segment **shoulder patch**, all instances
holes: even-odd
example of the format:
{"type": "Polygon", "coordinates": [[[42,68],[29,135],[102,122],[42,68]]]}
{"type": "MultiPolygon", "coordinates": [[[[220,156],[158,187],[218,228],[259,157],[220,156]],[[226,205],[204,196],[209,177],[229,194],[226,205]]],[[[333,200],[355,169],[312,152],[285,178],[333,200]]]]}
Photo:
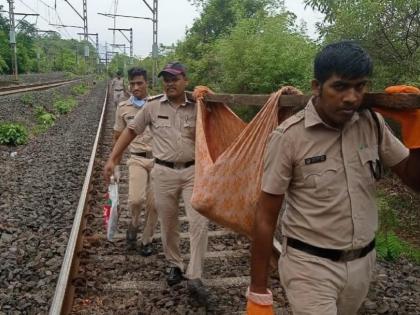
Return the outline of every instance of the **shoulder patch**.
{"type": "Polygon", "coordinates": [[[122,101],[118,104],[119,108],[121,106],[127,106],[132,104],[130,103],[129,99],[122,101]]]}
{"type": "Polygon", "coordinates": [[[287,129],[303,120],[305,115],[305,113],[304,109],[300,111],[299,112],[288,118],[279,125],[276,129],[276,131],[280,133],[284,133],[287,129]]]}
{"type": "Polygon", "coordinates": [[[163,94],[158,94],[160,95],[156,95],[148,97],[147,101],[151,101],[159,99],[163,97],[165,95],[163,94]]]}

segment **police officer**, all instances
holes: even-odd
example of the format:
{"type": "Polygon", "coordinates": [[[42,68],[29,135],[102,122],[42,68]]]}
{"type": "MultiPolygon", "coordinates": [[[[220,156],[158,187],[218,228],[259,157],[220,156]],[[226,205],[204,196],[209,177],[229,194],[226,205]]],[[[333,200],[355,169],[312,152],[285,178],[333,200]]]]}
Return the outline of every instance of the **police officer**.
{"type": "Polygon", "coordinates": [[[167,282],[170,285],[175,285],[184,279],[184,266],[180,251],[179,210],[179,199],[182,195],[189,224],[190,244],[190,251],[191,257],[185,275],[189,280],[187,284],[191,294],[202,304],[207,303],[207,292],[201,280],[204,257],[207,247],[207,230],[208,220],[193,209],[190,202],[194,182],[196,106],[197,105],[186,98],[185,89],[188,83],[185,67],[177,61],[165,66],[158,76],[163,78],[164,95],[159,99],[148,102],[145,106],[144,110],[138,113],[132,123],[124,130],[111,155],[104,169],[104,175],[107,180],[124,149],[136,136],[142,134],[148,125],[151,129],[153,138],[153,152],[155,159],[155,165],[151,173],[153,191],[155,195],[156,208],[161,222],[163,251],[170,266],[167,282]]]}
{"type": "Polygon", "coordinates": [[[267,280],[273,237],[279,210],[286,194],[287,207],[282,219],[283,247],[279,262],[280,279],[295,315],[308,314],[355,314],[367,294],[375,263],[375,233],[378,223],[378,217],[375,201],[375,181],[381,177],[381,164],[388,167],[413,189],[420,191],[420,141],[414,146],[405,147],[391,132],[381,115],[360,107],[368,79],[372,72],[372,62],[370,56],[355,43],[346,41],[326,46],[317,56],[314,64],[315,78],[312,82],[313,97],[304,109],[285,121],[271,134],[265,155],[261,194],[254,228],[251,264],[251,283],[248,293],[248,314],[272,314],[272,296],[267,287],[267,280]]]}
{"type": "MultiPolygon", "coordinates": [[[[158,216],[150,196],[147,205],[146,202],[147,198],[146,194],[150,172],[154,164],[151,145],[152,139],[149,127],[145,131],[142,135],[136,137],[131,143],[130,148],[130,157],[127,163],[129,170],[129,190],[128,205],[131,215],[131,220],[127,232],[127,242],[128,248],[132,250],[136,249],[137,235],[140,223],[140,214],[142,207],[146,207],[146,218],[145,227],[142,236],[142,244],[140,250],[140,255],[147,256],[153,254],[152,239],[155,228],[157,224],[158,216]]],[[[138,112],[143,110],[144,105],[148,99],[147,72],[141,68],[135,67],[128,70],[129,88],[132,95],[129,99],[119,103],[116,112],[114,130],[114,145],[122,132],[133,119],[138,112]]],[[[114,173],[115,177],[119,180],[119,166],[116,166],[114,173]]]]}
{"type": "Polygon", "coordinates": [[[125,98],[125,90],[124,79],[122,76],[122,72],[123,71],[119,70],[116,72],[116,76],[111,82],[111,89],[113,94],[113,98],[114,104],[117,107],[120,102],[125,98]]]}

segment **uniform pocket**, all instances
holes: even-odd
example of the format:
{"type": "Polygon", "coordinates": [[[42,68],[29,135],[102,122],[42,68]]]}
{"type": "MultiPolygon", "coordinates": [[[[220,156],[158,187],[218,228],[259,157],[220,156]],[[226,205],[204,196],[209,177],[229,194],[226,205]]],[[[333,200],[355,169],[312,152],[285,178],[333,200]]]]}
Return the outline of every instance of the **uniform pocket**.
{"type": "Polygon", "coordinates": [[[378,146],[376,145],[360,149],[358,152],[360,162],[362,166],[362,178],[368,181],[368,183],[373,184],[375,181],[375,176],[378,176],[381,171],[381,167],[379,157],[378,150],[378,146]]]}
{"type": "Polygon", "coordinates": [[[331,160],[327,160],[324,162],[306,165],[302,166],[302,172],[304,184],[304,187],[314,189],[318,198],[323,198],[331,196],[334,194],[334,190],[337,185],[336,181],[339,165],[336,161],[331,160]]]}
{"type": "Polygon", "coordinates": [[[170,118],[159,118],[159,117],[152,122],[152,123],[155,128],[166,128],[171,127],[171,123],[169,119],[170,118]]]}
{"type": "Polygon", "coordinates": [[[196,121],[196,117],[194,116],[185,116],[182,123],[182,136],[188,138],[194,138],[195,136],[196,121]]]}

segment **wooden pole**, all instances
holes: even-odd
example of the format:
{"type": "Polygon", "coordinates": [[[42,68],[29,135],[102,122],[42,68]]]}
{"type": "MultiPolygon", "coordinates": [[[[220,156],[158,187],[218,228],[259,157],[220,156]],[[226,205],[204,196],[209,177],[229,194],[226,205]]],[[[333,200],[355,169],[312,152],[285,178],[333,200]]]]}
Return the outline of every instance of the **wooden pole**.
{"type": "MultiPolygon", "coordinates": [[[[420,109],[420,95],[416,94],[392,94],[392,95],[384,93],[366,93],[362,102],[362,106],[369,107],[380,107],[392,109],[420,109]]],[[[270,95],[258,95],[236,94],[213,94],[205,96],[205,101],[209,103],[224,103],[228,105],[263,106],[268,100],[270,95]]],[[[311,96],[309,95],[284,95],[280,97],[280,103],[281,107],[296,107],[301,108],[305,107],[311,96]]],[[[187,97],[192,100],[194,100],[192,92],[187,92],[187,97]]]]}

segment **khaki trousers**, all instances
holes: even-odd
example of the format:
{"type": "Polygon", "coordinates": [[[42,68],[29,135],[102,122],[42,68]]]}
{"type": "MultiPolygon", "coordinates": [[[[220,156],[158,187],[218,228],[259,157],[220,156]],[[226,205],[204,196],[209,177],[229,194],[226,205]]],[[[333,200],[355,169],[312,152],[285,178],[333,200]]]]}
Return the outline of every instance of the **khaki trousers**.
{"type": "Polygon", "coordinates": [[[180,195],[182,196],[189,224],[190,252],[191,256],[185,276],[190,279],[194,279],[201,278],[205,253],[206,253],[208,239],[207,230],[208,220],[191,207],[191,199],[193,187],[195,166],[182,169],[174,169],[156,164],[151,173],[153,191],[155,195],[155,202],[161,225],[163,249],[166,258],[170,265],[179,267],[181,270],[185,270],[180,250],[179,202],[180,195]]]}
{"type": "Polygon", "coordinates": [[[123,90],[119,91],[115,90],[113,92],[113,99],[115,107],[117,107],[120,102],[124,100],[124,92],[123,90]]]}
{"type": "Polygon", "coordinates": [[[145,224],[141,240],[143,244],[147,244],[151,242],[158,221],[158,217],[152,198],[153,198],[152,194],[148,192],[150,183],[149,174],[153,166],[153,160],[140,158],[141,157],[130,157],[127,163],[129,172],[129,186],[128,207],[131,213],[131,224],[137,229],[140,225],[140,214],[142,209],[145,208],[145,224]]]}
{"type": "Polygon", "coordinates": [[[281,282],[286,291],[294,315],[311,315],[315,314],[332,315],[355,315],[367,294],[372,276],[376,259],[376,254],[375,250],[371,251],[367,256],[348,262],[335,262],[327,259],[314,256],[290,247],[283,246],[283,251],[279,261],[279,270],[281,282]]]}

